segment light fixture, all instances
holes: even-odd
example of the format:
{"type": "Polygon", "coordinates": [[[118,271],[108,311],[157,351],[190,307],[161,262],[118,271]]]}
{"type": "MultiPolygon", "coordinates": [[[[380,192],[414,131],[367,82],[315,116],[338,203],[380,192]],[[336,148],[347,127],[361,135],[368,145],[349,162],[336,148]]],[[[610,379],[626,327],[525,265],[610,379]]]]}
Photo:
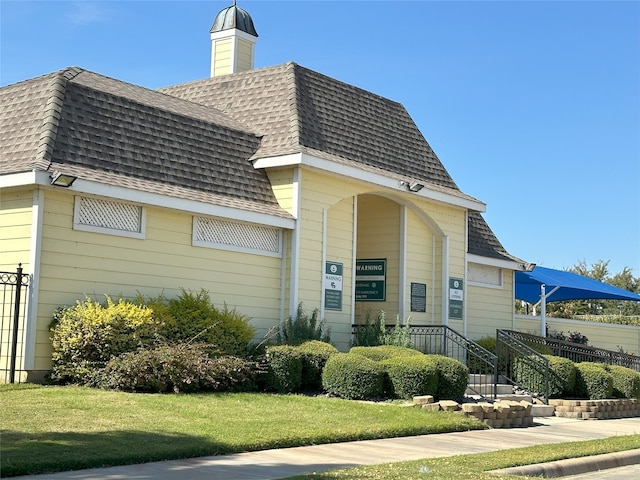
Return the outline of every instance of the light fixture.
{"type": "Polygon", "coordinates": [[[51,184],[54,185],[63,187],[67,188],[71,186],[75,181],[77,177],[70,175],[65,174],[55,171],[51,176],[51,184]]]}
{"type": "Polygon", "coordinates": [[[414,193],[418,192],[424,188],[424,185],[419,183],[415,182],[400,181],[400,186],[401,188],[405,188],[407,191],[414,192],[414,193]]]}

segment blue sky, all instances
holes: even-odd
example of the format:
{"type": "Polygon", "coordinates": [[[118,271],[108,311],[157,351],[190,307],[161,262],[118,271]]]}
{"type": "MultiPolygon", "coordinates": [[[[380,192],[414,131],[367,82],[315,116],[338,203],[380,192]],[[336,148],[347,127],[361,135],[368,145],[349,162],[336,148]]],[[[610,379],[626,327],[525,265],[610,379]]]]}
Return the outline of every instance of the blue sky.
{"type": "MultiPolygon", "coordinates": [[[[250,12],[259,35],[256,51],[256,68],[290,61],[402,103],[462,191],[487,203],[486,220],[509,252],[530,262],[557,269],[608,259],[611,275],[629,266],[640,277],[640,2],[636,1],[467,1],[300,1],[238,0],[238,6],[250,12]]],[[[208,77],[210,50],[209,30],[217,13],[233,1],[0,1],[0,85],[5,85],[74,65],[151,89],[208,77]]]]}

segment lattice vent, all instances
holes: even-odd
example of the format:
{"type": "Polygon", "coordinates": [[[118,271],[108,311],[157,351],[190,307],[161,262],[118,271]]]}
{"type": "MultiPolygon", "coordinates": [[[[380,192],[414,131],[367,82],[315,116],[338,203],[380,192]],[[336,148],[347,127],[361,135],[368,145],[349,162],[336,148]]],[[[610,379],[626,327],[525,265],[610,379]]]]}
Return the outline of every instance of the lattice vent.
{"type": "Polygon", "coordinates": [[[141,232],[142,207],[136,205],[105,200],[101,199],[81,197],[79,200],[79,205],[77,219],[77,224],[131,232],[141,232]]]}
{"type": "Polygon", "coordinates": [[[258,251],[267,252],[274,254],[280,252],[280,235],[278,229],[269,227],[245,223],[231,222],[213,218],[196,217],[195,241],[208,244],[223,245],[258,251]]]}
{"type": "Polygon", "coordinates": [[[472,282],[494,286],[501,286],[502,284],[501,268],[491,266],[468,263],[468,280],[472,282]]]}

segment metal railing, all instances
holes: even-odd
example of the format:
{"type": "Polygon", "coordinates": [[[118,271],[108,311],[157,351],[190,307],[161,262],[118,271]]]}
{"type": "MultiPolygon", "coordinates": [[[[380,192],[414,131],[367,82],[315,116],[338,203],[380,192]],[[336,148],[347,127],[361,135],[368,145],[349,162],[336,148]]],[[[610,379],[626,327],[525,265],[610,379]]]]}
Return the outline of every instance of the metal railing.
{"type": "Polygon", "coordinates": [[[504,380],[511,384],[521,388],[533,396],[538,398],[547,404],[549,397],[549,360],[517,337],[516,332],[497,329],[496,335],[497,374],[504,380]]]}
{"type": "MultiPolygon", "coordinates": [[[[409,325],[409,335],[411,347],[426,354],[437,354],[456,359],[466,365],[469,369],[470,376],[468,388],[480,397],[496,399],[498,375],[497,374],[497,358],[494,354],[450,328],[442,325],[409,325]]],[[[371,328],[371,326],[357,324],[353,326],[354,344],[357,344],[358,333],[362,334],[366,328],[371,328]]],[[[397,327],[390,325],[386,325],[386,331],[390,332],[397,327]]]]}
{"type": "Polygon", "coordinates": [[[607,350],[576,343],[514,331],[506,331],[511,336],[532,347],[536,347],[541,351],[548,351],[548,354],[566,358],[576,363],[584,362],[607,363],[605,364],[624,366],[640,372],[640,356],[607,350]]]}
{"type": "Polygon", "coordinates": [[[16,272],[8,272],[0,271],[0,293],[2,297],[0,301],[0,372],[3,376],[1,382],[6,383],[15,383],[18,366],[18,361],[24,357],[24,337],[26,326],[26,312],[27,292],[29,284],[29,275],[24,273],[20,263],[16,272]]]}

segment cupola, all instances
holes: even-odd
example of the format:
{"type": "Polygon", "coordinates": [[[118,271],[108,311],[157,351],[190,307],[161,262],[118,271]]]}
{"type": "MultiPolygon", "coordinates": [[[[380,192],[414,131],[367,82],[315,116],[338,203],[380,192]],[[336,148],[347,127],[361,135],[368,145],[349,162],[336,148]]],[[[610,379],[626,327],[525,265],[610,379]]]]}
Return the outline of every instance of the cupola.
{"type": "Polygon", "coordinates": [[[234,0],[233,5],[222,10],[218,13],[210,30],[212,46],[211,65],[211,77],[215,77],[254,69],[254,53],[256,41],[258,36],[251,17],[246,11],[237,6],[234,0]]]}

